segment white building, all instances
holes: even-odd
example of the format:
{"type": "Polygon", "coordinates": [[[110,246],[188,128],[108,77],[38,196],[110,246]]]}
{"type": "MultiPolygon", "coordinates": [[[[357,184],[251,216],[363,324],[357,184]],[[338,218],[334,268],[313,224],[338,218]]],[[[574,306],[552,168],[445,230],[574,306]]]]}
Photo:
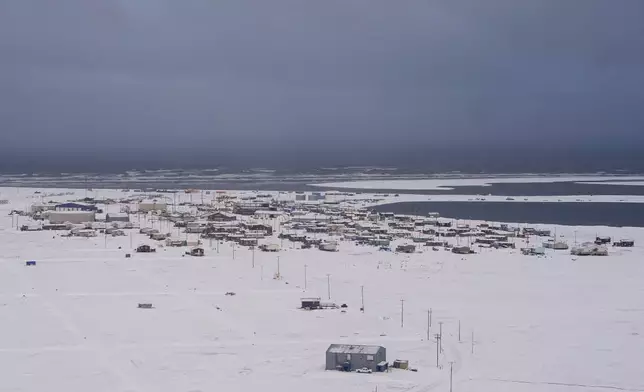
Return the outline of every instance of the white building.
{"type": "Polygon", "coordinates": [[[38,203],[34,203],[31,207],[31,213],[35,213],[53,210],[55,209],[55,205],[50,204],[38,203]]]}
{"type": "Polygon", "coordinates": [[[106,222],[129,222],[129,215],[126,213],[110,213],[106,214],[106,222]]]}
{"type": "Polygon", "coordinates": [[[74,224],[84,223],[89,222],[95,222],[95,212],[91,211],[49,211],[47,217],[50,224],[59,224],[68,222],[74,224]]]}
{"type": "Polygon", "coordinates": [[[166,202],[162,201],[152,200],[149,200],[145,201],[141,201],[138,205],[138,210],[143,212],[158,211],[162,212],[167,210],[167,206],[166,202]]]}

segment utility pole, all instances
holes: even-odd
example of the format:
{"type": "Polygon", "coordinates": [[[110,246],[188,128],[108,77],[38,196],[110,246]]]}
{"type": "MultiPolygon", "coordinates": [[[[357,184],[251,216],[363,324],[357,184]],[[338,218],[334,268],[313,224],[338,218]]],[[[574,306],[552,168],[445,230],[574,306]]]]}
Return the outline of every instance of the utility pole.
{"type": "Polygon", "coordinates": [[[471,353],[474,354],[474,331],[472,331],[471,338],[471,353]]]}
{"type": "Polygon", "coordinates": [[[364,285],[362,285],[361,288],[361,301],[362,307],[361,305],[361,310],[364,314],[365,305],[364,307],[364,285]]]}
{"type": "Polygon", "coordinates": [[[235,259],[235,244],[233,241],[232,246],[233,260],[235,259]]]}
{"type": "Polygon", "coordinates": [[[401,328],[403,328],[404,324],[404,299],[401,299],[401,328]]]}
{"type": "Polygon", "coordinates": [[[252,268],[255,268],[255,248],[253,245],[252,250],[252,268]]]}
{"type": "Polygon", "coordinates": [[[460,344],[461,341],[461,322],[459,319],[458,324],[458,340],[460,344]]]}
{"type": "Polygon", "coordinates": [[[430,308],[429,313],[429,325],[431,328],[432,324],[432,314],[433,312],[432,308],[430,308]]]}
{"type": "Polygon", "coordinates": [[[427,331],[426,329],[427,337],[428,342],[430,338],[430,322],[431,318],[430,314],[431,310],[428,310],[427,315],[428,315],[427,320],[427,331]]]}
{"type": "Polygon", "coordinates": [[[454,362],[452,361],[450,361],[450,386],[449,391],[452,392],[453,378],[453,366],[454,362]]]}
{"type": "Polygon", "coordinates": [[[440,352],[443,352],[442,345],[442,328],[443,322],[439,322],[439,333],[441,338],[440,341],[440,352]]]}
{"type": "Polygon", "coordinates": [[[307,286],[307,264],[305,264],[304,267],[304,288],[306,292],[307,286]]]}
{"type": "Polygon", "coordinates": [[[281,278],[280,271],[280,256],[277,256],[277,274],[278,278],[281,278]]]}
{"type": "Polygon", "coordinates": [[[331,299],[330,292],[330,274],[327,274],[327,281],[328,297],[329,301],[331,299]]]}
{"type": "Polygon", "coordinates": [[[435,334],[436,344],[436,365],[438,369],[439,367],[439,355],[440,351],[439,347],[440,343],[440,336],[439,334],[435,334]]]}
{"type": "Polygon", "coordinates": [[[219,255],[219,250],[220,240],[217,240],[217,252],[219,255]]]}

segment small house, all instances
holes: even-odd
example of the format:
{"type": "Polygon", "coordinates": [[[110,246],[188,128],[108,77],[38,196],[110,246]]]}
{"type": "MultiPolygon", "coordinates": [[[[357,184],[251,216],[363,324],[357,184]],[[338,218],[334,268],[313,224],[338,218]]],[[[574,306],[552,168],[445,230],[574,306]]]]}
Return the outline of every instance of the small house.
{"type": "Polygon", "coordinates": [[[113,237],[124,236],[126,235],[124,231],[119,229],[116,229],[111,231],[111,234],[113,237]]]}
{"type": "Polygon", "coordinates": [[[634,247],[635,242],[631,239],[622,239],[614,242],[613,245],[615,247],[634,247]]]}
{"type": "Polygon", "coordinates": [[[493,244],[494,249],[495,248],[500,249],[515,249],[515,244],[511,242],[505,241],[500,241],[493,244]]]}
{"type": "Polygon", "coordinates": [[[107,214],[106,215],[106,222],[128,222],[130,221],[129,216],[127,213],[109,213],[107,214]]]}
{"type": "Polygon", "coordinates": [[[452,248],[452,253],[459,254],[468,254],[473,253],[470,247],[466,246],[456,246],[452,248]]]}
{"type": "Polygon", "coordinates": [[[139,253],[151,253],[156,252],[156,249],[153,248],[148,245],[140,245],[140,246],[136,248],[136,252],[139,253]]]}
{"type": "Polygon", "coordinates": [[[279,252],[280,250],[280,244],[270,243],[268,244],[263,244],[259,247],[262,251],[269,252],[279,252]]]}
{"type": "Polygon", "coordinates": [[[36,261],[26,261],[26,266],[36,266],[36,261]]]}
{"type": "Polygon", "coordinates": [[[369,240],[369,244],[373,246],[384,247],[388,247],[390,244],[390,240],[386,238],[374,238],[369,240]]]}
{"type": "Polygon", "coordinates": [[[43,230],[56,230],[54,231],[61,230],[69,230],[73,227],[72,226],[71,224],[46,224],[42,226],[43,230]]]}
{"type": "Polygon", "coordinates": [[[217,211],[207,216],[207,220],[211,222],[229,222],[234,221],[237,219],[235,215],[226,213],[225,212],[217,211]]]}
{"type": "Polygon", "coordinates": [[[542,247],[531,247],[529,248],[521,248],[521,252],[523,255],[534,256],[541,256],[545,255],[545,249],[542,247]]]}
{"type": "Polygon", "coordinates": [[[405,245],[398,245],[396,248],[396,252],[403,253],[414,253],[416,249],[416,246],[412,244],[407,244],[405,245]]]}
{"type": "Polygon", "coordinates": [[[547,249],[564,250],[570,249],[569,248],[568,244],[562,241],[556,241],[553,239],[551,239],[542,243],[543,247],[547,249]]]}
{"type": "Polygon", "coordinates": [[[301,309],[311,310],[314,309],[320,309],[321,307],[321,298],[317,297],[318,298],[301,298],[301,309]]]}
{"type": "Polygon", "coordinates": [[[580,246],[572,249],[571,251],[571,255],[582,256],[607,256],[608,252],[607,248],[603,245],[599,245],[592,243],[585,243],[580,246]]]}
{"type": "Polygon", "coordinates": [[[387,361],[383,361],[377,364],[377,372],[384,372],[388,371],[389,367],[389,363],[387,361]]]}
{"type": "Polygon", "coordinates": [[[173,247],[180,247],[187,246],[187,242],[186,240],[174,239],[167,238],[166,241],[166,246],[173,247]]]}
{"type": "Polygon", "coordinates": [[[393,365],[394,368],[403,369],[403,370],[407,370],[409,366],[409,361],[407,360],[400,360],[396,359],[398,360],[394,360],[393,365]]]}
{"type": "Polygon", "coordinates": [[[95,230],[91,229],[82,229],[73,231],[72,232],[74,236],[88,238],[95,237],[97,236],[97,232],[95,230]]]}
{"type": "Polygon", "coordinates": [[[189,251],[185,253],[188,255],[198,257],[203,257],[205,253],[203,248],[197,247],[193,248],[189,251]]]}
{"type": "Polygon", "coordinates": [[[596,237],[595,244],[598,245],[602,245],[606,244],[611,243],[611,237],[598,237],[600,236],[596,237]]]}
{"type": "Polygon", "coordinates": [[[378,371],[378,367],[382,362],[386,361],[386,350],[383,346],[363,345],[337,344],[331,344],[326,352],[326,370],[336,370],[349,371],[357,369],[366,368],[374,371],[378,371]]]}
{"type": "Polygon", "coordinates": [[[271,225],[264,224],[258,223],[246,223],[243,225],[246,230],[250,231],[254,231],[258,232],[261,231],[265,233],[265,235],[271,236],[273,233],[273,229],[271,225]]]}
{"type": "Polygon", "coordinates": [[[149,238],[156,241],[161,241],[166,240],[169,236],[168,234],[164,233],[151,233],[150,235],[149,233],[149,238]]]}
{"type": "Polygon", "coordinates": [[[497,242],[497,240],[492,238],[488,238],[487,237],[483,238],[477,238],[475,239],[475,243],[487,245],[492,245],[497,242]]]}
{"type": "Polygon", "coordinates": [[[42,226],[32,225],[23,225],[20,227],[20,231],[40,231],[42,230],[42,226]]]}
{"type": "Polygon", "coordinates": [[[257,246],[258,242],[257,238],[240,238],[238,241],[239,245],[242,246],[257,246]]]}
{"type": "Polygon", "coordinates": [[[326,241],[319,244],[318,247],[319,250],[331,252],[335,252],[339,250],[338,245],[338,243],[334,241],[326,241]]]}
{"type": "Polygon", "coordinates": [[[265,206],[254,204],[238,204],[233,207],[233,213],[236,214],[240,215],[249,216],[255,215],[256,211],[265,206]]]}
{"type": "Polygon", "coordinates": [[[141,212],[149,212],[154,211],[163,212],[167,210],[167,205],[165,202],[161,201],[153,200],[149,200],[151,201],[141,201],[138,205],[138,210],[141,212]]]}
{"type": "Polygon", "coordinates": [[[267,210],[259,210],[255,212],[255,216],[258,218],[265,218],[272,219],[277,218],[285,214],[281,211],[267,210]]]}

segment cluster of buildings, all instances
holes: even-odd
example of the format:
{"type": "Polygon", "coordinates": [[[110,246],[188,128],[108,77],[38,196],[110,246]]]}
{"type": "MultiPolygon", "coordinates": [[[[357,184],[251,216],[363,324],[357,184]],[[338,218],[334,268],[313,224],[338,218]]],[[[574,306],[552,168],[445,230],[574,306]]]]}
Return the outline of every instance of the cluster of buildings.
{"type": "MultiPolygon", "coordinates": [[[[187,200],[176,193],[159,192],[145,195],[127,195],[123,198],[96,200],[89,198],[61,203],[35,203],[29,213],[34,222],[43,221],[38,225],[24,225],[23,230],[69,230],[73,236],[92,236],[91,230],[115,236],[125,235],[123,230],[141,227],[140,233],[147,235],[151,241],[166,241],[165,246],[198,246],[201,241],[188,241],[188,235],[192,234],[201,240],[231,241],[241,246],[258,247],[262,250],[275,252],[283,248],[283,241],[290,241],[295,248],[316,248],[323,251],[337,251],[342,242],[351,242],[360,246],[371,246],[382,251],[394,251],[398,253],[414,253],[422,249],[447,250],[457,254],[471,254],[482,248],[497,249],[513,249],[519,241],[529,243],[520,251],[527,255],[544,255],[545,249],[568,250],[569,245],[552,234],[549,230],[492,223],[473,224],[441,217],[436,213],[420,216],[375,212],[356,204],[356,199],[341,199],[350,194],[314,192],[310,193],[206,192],[209,200],[205,202],[204,197],[192,199],[192,189],[187,200]],[[151,216],[155,221],[166,221],[169,232],[144,226],[151,216]],[[546,237],[545,241],[538,239],[530,246],[535,237],[546,237]],[[279,245],[272,239],[277,231],[279,245]],[[170,225],[178,231],[172,236],[170,225]]],[[[594,243],[585,243],[570,250],[573,255],[607,255],[606,238],[598,238],[594,243]]],[[[613,246],[631,247],[634,243],[629,240],[614,241],[613,246]]]]}

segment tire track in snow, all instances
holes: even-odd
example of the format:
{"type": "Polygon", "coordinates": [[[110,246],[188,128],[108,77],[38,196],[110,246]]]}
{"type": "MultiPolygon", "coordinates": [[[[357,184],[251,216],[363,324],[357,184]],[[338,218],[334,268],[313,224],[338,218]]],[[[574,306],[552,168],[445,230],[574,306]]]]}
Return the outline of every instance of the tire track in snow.
{"type": "Polygon", "coordinates": [[[580,384],[574,383],[553,382],[543,381],[531,381],[521,380],[499,379],[490,378],[488,379],[478,379],[481,380],[485,380],[508,383],[524,384],[537,385],[548,385],[569,387],[578,388],[589,388],[604,389],[621,391],[636,392],[644,392],[644,389],[632,388],[626,387],[622,387],[607,385],[580,384]]]}
{"type": "MultiPolygon", "coordinates": [[[[142,391],[131,378],[126,375],[110,363],[105,355],[106,347],[100,344],[96,345],[90,345],[86,343],[86,338],[81,330],[77,326],[70,317],[69,317],[56,306],[49,296],[45,295],[35,295],[26,297],[40,302],[44,309],[57,320],[61,323],[64,329],[71,334],[78,340],[79,344],[67,348],[64,346],[59,346],[57,350],[46,349],[44,347],[31,350],[39,353],[45,351],[60,351],[58,352],[83,351],[92,352],[100,367],[104,368],[108,372],[114,376],[117,381],[121,386],[120,390],[128,392],[142,391]]],[[[4,268],[17,280],[25,287],[33,287],[23,274],[15,271],[11,268],[4,268]]],[[[8,352],[20,352],[17,350],[5,350],[8,352]]]]}
{"type": "MultiPolygon", "coordinates": [[[[426,385],[421,386],[416,389],[412,388],[411,390],[414,392],[428,392],[434,390],[439,387],[443,386],[449,382],[449,373],[442,372],[440,377],[434,382],[426,385]]],[[[459,349],[457,344],[451,343],[448,345],[450,356],[454,361],[453,370],[454,376],[460,371],[462,367],[462,357],[459,349]]],[[[443,358],[448,357],[448,355],[443,354],[443,358]]],[[[446,368],[442,365],[441,370],[443,370],[446,368]]],[[[456,380],[456,377],[452,378],[456,380]]]]}
{"type": "MultiPolygon", "coordinates": [[[[215,325],[225,323],[225,328],[230,332],[234,331],[238,332],[241,330],[244,337],[252,339],[256,331],[252,331],[243,323],[239,323],[225,311],[215,312],[213,311],[204,313],[215,322],[215,325]],[[223,315],[222,319],[215,316],[223,315]]],[[[141,293],[134,294],[143,296],[150,295],[157,295],[161,296],[165,295],[176,296],[180,298],[185,297],[185,299],[189,295],[196,299],[198,303],[201,303],[207,309],[213,309],[217,305],[208,301],[208,297],[214,296],[221,297],[223,292],[209,292],[204,291],[202,296],[201,292],[191,291],[181,293],[171,292],[141,293]]],[[[162,287],[167,286],[161,279],[155,278],[150,274],[145,274],[139,269],[134,271],[139,278],[157,287],[162,287]]],[[[114,295],[119,295],[122,293],[117,293],[114,295]]]]}

